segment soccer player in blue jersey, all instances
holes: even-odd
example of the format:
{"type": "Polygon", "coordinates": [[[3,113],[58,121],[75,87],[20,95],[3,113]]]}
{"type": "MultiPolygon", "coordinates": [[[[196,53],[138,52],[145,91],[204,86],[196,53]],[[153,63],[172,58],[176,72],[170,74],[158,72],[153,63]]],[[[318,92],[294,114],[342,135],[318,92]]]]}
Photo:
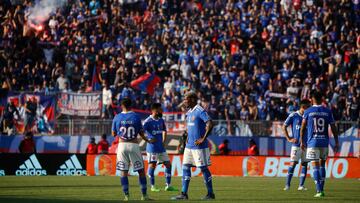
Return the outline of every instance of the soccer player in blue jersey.
{"type": "Polygon", "coordinates": [[[306,146],[306,159],[312,162],[313,168],[313,179],[315,180],[316,188],[316,193],[314,197],[324,197],[324,188],[326,173],[325,169],[325,165],[328,154],[329,136],[328,131],[329,125],[330,125],[335,141],[334,151],[337,151],[339,147],[338,136],[337,130],[334,123],[334,119],[331,110],[321,105],[322,101],[322,93],[315,91],[317,92],[313,92],[312,98],[313,106],[309,108],[304,112],[302,124],[300,134],[301,148],[305,150],[306,146]],[[302,139],[305,135],[307,133],[307,140],[306,142],[302,139]]]}
{"type": "Polygon", "coordinates": [[[137,138],[138,134],[147,142],[154,142],[154,140],[150,140],[145,136],[140,118],[137,114],[131,111],[131,99],[126,98],[121,101],[122,112],[116,115],[113,120],[112,127],[112,134],[119,137],[119,142],[117,152],[117,165],[116,163],[117,170],[121,170],[121,183],[123,191],[125,195],[124,201],[129,201],[129,189],[128,172],[130,164],[131,163],[133,167],[133,170],[139,172],[139,182],[141,189],[142,195],[141,200],[151,200],[147,195],[147,184],[146,175],[144,169],[144,165],[140,149],[137,138]]]}
{"type": "Polygon", "coordinates": [[[171,185],[171,165],[169,157],[165,149],[164,144],[166,140],[167,134],[165,122],[162,118],[162,109],[160,103],[154,103],[151,107],[151,115],[145,120],[144,125],[144,130],[148,138],[154,140],[154,143],[148,143],[146,149],[148,160],[149,165],[148,170],[148,176],[150,177],[151,189],[152,192],[158,192],[161,190],[155,186],[155,179],[154,175],[155,169],[157,164],[164,164],[166,168],[165,171],[165,176],[166,182],[165,191],[178,191],[173,187],[171,185]]]}
{"type": "Polygon", "coordinates": [[[193,92],[188,92],[185,96],[185,104],[190,110],[186,114],[186,119],[188,134],[185,151],[184,150],[183,163],[182,186],[182,190],[181,194],[172,199],[179,200],[184,200],[188,199],[188,189],[190,181],[191,175],[191,167],[195,166],[201,169],[207,190],[207,195],[202,199],[207,200],[215,199],[212,184],[212,177],[208,167],[211,164],[210,159],[210,151],[209,151],[207,138],[209,135],[213,127],[212,121],[207,112],[199,105],[197,105],[197,95],[193,92]]]}
{"type": "MultiPolygon", "coordinates": [[[[290,158],[292,163],[289,167],[287,176],[286,183],[284,190],[289,190],[291,181],[295,168],[301,158],[301,164],[302,168],[300,178],[300,183],[298,189],[299,191],[304,190],[308,190],[304,186],[305,181],[307,173],[307,164],[306,155],[306,151],[300,148],[300,130],[302,122],[304,112],[310,105],[310,101],[306,99],[301,101],[300,102],[300,109],[297,111],[290,114],[285,121],[283,127],[283,131],[287,140],[292,143],[291,152],[290,158]],[[292,137],[289,136],[288,130],[287,129],[290,125],[292,129],[292,137]]],[[[303,136],[304,142],[307,137],[303,136]]]]}

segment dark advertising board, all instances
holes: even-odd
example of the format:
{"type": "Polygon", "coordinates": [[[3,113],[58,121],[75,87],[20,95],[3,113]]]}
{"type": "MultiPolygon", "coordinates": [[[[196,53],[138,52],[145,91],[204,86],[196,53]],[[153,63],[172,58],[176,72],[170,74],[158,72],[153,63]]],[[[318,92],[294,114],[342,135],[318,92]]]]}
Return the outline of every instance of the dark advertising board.
{"type": "Polygon", "coordinates": [[[47,175],[70,176],[80,176],[87,175],[86,166],[86,155],[80,154],[0,154],[0,176],[8,175],[23,176],[43,176],[47,175]]]}

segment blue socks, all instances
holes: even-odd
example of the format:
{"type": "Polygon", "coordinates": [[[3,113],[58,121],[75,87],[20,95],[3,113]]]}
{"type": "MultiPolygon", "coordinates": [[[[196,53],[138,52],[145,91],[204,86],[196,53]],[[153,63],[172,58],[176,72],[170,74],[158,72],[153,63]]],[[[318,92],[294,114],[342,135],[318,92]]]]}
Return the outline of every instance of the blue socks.
{"type": "Polygon", "coordinates": [[[152,187],[153,186],[155,185],[155,177],[154,176],[155,168],[153,168],[149,166],[148,170],[148,174],[150,179],[150,183],[152,187]]]}
{"type": "Polygon", "coordinates": [[[326,171],[325,166],[320,166],[320,172],[319,170],[320,174],[320,179],[321,187],[321,191],[324,191],[324,187],[326,175],[326,171]]]}
{"type": "MultiPolygon", "coordinates": [[[[166,185],[169,186],[170,186],[171,182],[171,165],[170,164],[165,166],[169,166],[165,168],[165,175],[166,185]]],[[[155,175],[154,177],[155,168],[153,168],[149,166],[148,171],[148,175],[150,179],[150,183],[152,187],[153,186],[155,185],[155,175]]]]}
{"type": "Polygon", "coordinates": [[[147,194],[147,183],[146,176],[140,176],[139,174],[139,182],[142,194],[145,195],[147,194]]]}
{"type": "Polygon", "coordinates": [[[307,162],[306,164],[302,164],[302,166],[300,178],[300,184],[298,185],[303,186],[304,186],[305,181],[307,174],[307,162]]]}
{"type": "MultiPolygon", "coordinates": [[[[166,167],[165,171],[165,175],[166,185],[169,186],[170,186],[171,182],[171,165],[166,165],[170,167],[166,167]]],[[[153,168],[149,166],[148,171],[148,175],[150,179],[150,183],[152,187],[153,186],[155,185],[155,175],[154,177],[155,168],[153,168]]]]}
{"type": "Polygon", "coordinates": [[[170,186],[171,182],[171,165],[168,167],[166,167],[165,172],[166,185],[169,186],[170,186]]]}
{"type": "Polygon", "coordinates": [[[183,169],[182,182],[182,193],[188,194],[187,193],[191,177],[191,167],[188,165],[183,165],[183,169]]]}
{"type": "Polygon", "coordinates": [[[291,180],[292,179],[294,170],[296,165],[294,166],[289,166],[287,175],[286,186],[290,186],[291,180]]]}
{"type": "Polygon", "coordinates": [[[127,195],[129,194],[129,184],[128,177],[126,176],[121,176],[121,183],[124,194],[127,195]]]}
{"type": "Polygon", "coordinates": [[[139,181],[141,192],[143,195],[146,195],[146,189],[147,185],[145,172],[143,170],[145,169],[141,169],[139,172],[138,170],[139,176],[139,181]],[[142,175],[139,174],[144,174],[142,175]]]}
{"type": "Polygon", "coordinates": [[[201,170],[203,175],[204,181],[208,191],[208,194],[213,194],[212,178],[211,174],[208,168],[209,167],[201,167],[201,170]]]}
{"type": "Polygon", "coordinates": [[[322,191],[321,188],[320,175],[319,166],[314,166],[313,171],[313,178],[315,182],[316,186],[316,188],[317,192],[321,192],[322,191]]]}
{"type": "MultiPolygon", "coordinates": [[[[182,185],[182,193],[188,194],[187,193],[191,177],[191,167],[188,165],[184,165],[183,168],[182,185]]],[[[201,167],[201,170],[203,175],[204,181],[208,191],[208,194],[213,194],[212,177],[208,167],[201,167]]]]}

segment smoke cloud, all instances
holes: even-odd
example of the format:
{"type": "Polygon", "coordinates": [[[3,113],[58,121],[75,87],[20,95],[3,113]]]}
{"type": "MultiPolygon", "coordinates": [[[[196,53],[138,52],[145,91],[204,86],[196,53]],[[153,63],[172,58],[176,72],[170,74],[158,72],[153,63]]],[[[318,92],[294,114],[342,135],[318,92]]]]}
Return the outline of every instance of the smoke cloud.
{"type": "Polygon", "coordinates": [[[67,0],[37,0],[32,7],[29,8],[27,12],[28,12],[28,22],[30,23],[41,24],[47,20],[48,20],[51,14],[56,13],[57,8],[61,8],[67,4],[67,0]]]}

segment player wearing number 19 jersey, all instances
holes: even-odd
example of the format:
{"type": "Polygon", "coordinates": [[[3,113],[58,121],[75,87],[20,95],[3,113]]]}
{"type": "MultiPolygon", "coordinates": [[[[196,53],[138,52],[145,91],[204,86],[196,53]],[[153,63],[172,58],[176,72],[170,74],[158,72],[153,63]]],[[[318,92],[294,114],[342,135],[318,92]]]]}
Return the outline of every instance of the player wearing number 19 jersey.
{"type": "Polygon", "coordinates": [[[339,145],[338,142],[338,137],[336,128],[334,124],[334,119],[331,110],[321,105],[322,101],[322,96],[320,92],[313,92],[312,98],[313,106],[309,108],[304,112],[301,130],[300,134],[301,138],[305,135],[305,130],[307,130],[307,139],[306,144],[301,139],[301,148],[305,149],[307,146],[306,159],[312,162],[313,168],[313,177],[315,181],[317,194],[313,197],[324,197],[324,187],[326,174],[325,167],[325,163],[327,158],[328,152],[329,138],[328,129],[330,124],[335,141],[335,151],[337,151],[339,145]]]}
{"type": "Polygon", "coordinates": [[[117,153],[117,165],[116,163],[117,170],[121,170],[121,183],[125,197],[124,201],[129,201],[129,190],[128,171],[131,162],[133,169],[139,173],[139,181],[141,188],[142,195],[141,200],[150,200],[147,195],[147,185],[146,176],[144,170],[144,165],[140,149],[138,143],[137,136],[139,135],[147,142],[153,142],[146,138],[144,134],[141,121],[139,116],[135,113],[130,110],[131,104],[131,100],[127,98],[121,101],[122,112],[116,115],[113,120],[112,127],[112,134],[119,137],[119,141],[117,153]]]}

